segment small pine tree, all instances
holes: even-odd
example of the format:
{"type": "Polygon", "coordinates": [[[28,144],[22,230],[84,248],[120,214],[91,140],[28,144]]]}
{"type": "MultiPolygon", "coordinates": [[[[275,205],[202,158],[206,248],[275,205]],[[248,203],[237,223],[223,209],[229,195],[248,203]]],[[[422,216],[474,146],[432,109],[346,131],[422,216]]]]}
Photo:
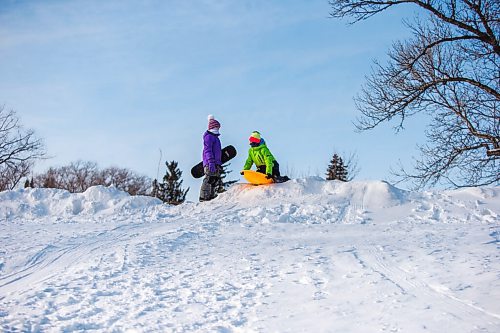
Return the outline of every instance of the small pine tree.
{"type": "Polygon", "coordinates": [[[229,187],[233,184],[237,182],[237,180],[228,181],[224,181],[228,174],[232,172],[233,171],[228,171],[227,168],[229,167],[230,163],[228,164],[222,165],[222,170],[221,172],[219,181],[216,187],[216,193],[222,193],[229,189],[229,187]]]}
{"type": "Polygon", "coordinates": [[[344,181],[344,182],[348,180],[348,170],[341,157],[336,154],[334,154],[330,163],[327,170],[327,180],[337,180],[344,181]]]}
{"type": "Polygon", "coordinates": [[[155,196],[164,202],[170,204],[177,205],[183,203],[188,192],[189,188],[185,190],[182,189],[182,185],[183,181],[181,180],[182,172],[178,168],[178,162],[174,161],[168,162],[167,160],[166,164],[167,168],[165,176],[163,178],[163,183],[156,182],[156,189],[155,186],[155,182],[153,182],[153,191],[156,195],[155,196]]]}
{"type": "Polygon", "coordinates": [[[159,189],[159,185],[157,179],[154,179],[152,184],[152,188],[150,196],[154,197],[158,197],[159,189]]]}

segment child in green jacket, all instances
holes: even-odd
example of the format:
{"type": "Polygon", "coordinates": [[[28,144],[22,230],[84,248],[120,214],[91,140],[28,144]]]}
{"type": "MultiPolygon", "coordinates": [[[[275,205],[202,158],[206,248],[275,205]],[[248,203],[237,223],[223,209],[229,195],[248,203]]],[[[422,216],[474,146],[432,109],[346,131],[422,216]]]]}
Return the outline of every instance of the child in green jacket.
{"type": "Polygon", "coordinates": [[[267,146],[264,140],[258,131],[254,131],[249,138],[250,150],[249,148],[248,157],[244,166],[242,170],[250,170],[253,164],[255,164],[258,172],[266,174],[266,178],[270,179],[272,178],[274,182],[283,182],[289,180],[288,176],[281,177],[279,169],[279,165],[267,146]]]}

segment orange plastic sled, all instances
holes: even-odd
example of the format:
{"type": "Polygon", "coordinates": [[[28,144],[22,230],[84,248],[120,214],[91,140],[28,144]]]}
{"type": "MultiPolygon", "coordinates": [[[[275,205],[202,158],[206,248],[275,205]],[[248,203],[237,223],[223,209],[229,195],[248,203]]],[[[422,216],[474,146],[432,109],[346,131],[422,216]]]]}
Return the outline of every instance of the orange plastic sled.
{"type": "Polygon", "coordinates": [[[261,185],[274,183],[272,179],[267,179],[265,174],[256,171],[250,170],[243,170],[243,175],[246,180],[250,183],[256,185],[261,185]]]}

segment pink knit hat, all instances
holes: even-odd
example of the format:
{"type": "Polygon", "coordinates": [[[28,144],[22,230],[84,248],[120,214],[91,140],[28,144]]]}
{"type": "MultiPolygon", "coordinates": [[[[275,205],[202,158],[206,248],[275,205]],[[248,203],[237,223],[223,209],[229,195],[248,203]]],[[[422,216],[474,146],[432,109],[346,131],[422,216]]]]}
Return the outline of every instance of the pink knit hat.
{"type": "Polygon", "coordinates": [[[211,131],[209,130],[219,129],[221,127],[220,123],[216,120],[215,120],[213,115],[208,115],[208,130],[211,131]]]}

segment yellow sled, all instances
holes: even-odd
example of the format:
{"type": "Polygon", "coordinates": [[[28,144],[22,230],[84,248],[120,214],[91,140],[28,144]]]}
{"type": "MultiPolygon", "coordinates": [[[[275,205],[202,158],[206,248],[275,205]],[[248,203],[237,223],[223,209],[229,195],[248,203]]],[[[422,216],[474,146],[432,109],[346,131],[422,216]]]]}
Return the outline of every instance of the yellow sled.
{"type": "Polygon", "coordinates": [[[243,170],[243,175],[246,180],[250,183],[256,185],[260,185],[269,184],[273,183],[273,179],[267,179],[265,174],[256,171],[250,170],[243,170]]]}

